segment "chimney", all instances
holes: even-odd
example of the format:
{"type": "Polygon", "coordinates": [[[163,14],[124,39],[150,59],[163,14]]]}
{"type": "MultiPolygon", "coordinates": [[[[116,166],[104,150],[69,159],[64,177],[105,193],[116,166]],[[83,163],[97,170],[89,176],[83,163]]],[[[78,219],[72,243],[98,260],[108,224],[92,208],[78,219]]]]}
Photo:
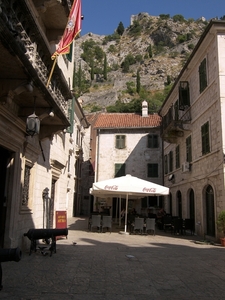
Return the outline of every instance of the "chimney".
{"type": "Polygon", "coordinates": [[[142,117],[148,117],[148,105],[147,101],[143,101],[142,104],[142,117]]]}

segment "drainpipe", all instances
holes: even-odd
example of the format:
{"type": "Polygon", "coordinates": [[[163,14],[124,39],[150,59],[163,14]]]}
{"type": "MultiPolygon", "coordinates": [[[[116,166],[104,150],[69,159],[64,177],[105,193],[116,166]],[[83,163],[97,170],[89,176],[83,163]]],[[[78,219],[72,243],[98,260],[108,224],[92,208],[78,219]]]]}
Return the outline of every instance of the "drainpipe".
{"type": "MultiPolygon", "coordinates": [[[[95,175],[94,182],[97,182],[98,180],[99,164],[99,147],[100,133],[100,129],[97,130],[96,141],[96,148],[95,163],[95,175]]],[[[96,205],[95,205],[97,200],[96,198],[98,197],[94,196],[94,207],[96,207],[96,205]]]]}
{"type": "Polygon", "coordinates": [[[95,178],[94,182],[97,182],[98,180],[99,164],[99,151],[100,145],[99,147],[100,135],[100,129],[97,130],[96,143],[96,152],[95,163],[96,161],[95,166],[95,178]]]}

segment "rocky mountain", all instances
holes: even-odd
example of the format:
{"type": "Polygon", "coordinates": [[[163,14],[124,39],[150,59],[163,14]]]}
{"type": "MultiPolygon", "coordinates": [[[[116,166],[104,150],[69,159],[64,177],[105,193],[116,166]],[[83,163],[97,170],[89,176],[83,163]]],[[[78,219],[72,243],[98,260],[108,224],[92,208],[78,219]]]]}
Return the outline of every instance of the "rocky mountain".
{"type": "Polygon", "coordinates": [[[123,29],[123,23],[119,31],[119,25],[112,35],[108,36],[97,35],[91,32],[78,38],[75,42],[75,56],[77,75],[78,77],[78,67],[81,68],[83,79],[86,84],[86,88],[78,91],[79,100],[83,102],[83,107],[85,112],[90,112],[96,110],[100,110],[114,104],[119,100],[125,103],[129,102],[134,98],[140,96],[135,92],[135,87],[137,83],[137,72],[139,72],[141,88],[150,93],[157,91],[163,91],[165,86],[173,83],[191,52],[198,41],[208,23],[203,17],[196,21],[192,19],[185,20],[182,15],[178,15],[171,17],[168,15],[152,16],[147,13],[141,13],[131,17],[131,23],[129,27],[123,29]],[[104,73],[104,63],[107,63],[107,77],[104,73]]]}

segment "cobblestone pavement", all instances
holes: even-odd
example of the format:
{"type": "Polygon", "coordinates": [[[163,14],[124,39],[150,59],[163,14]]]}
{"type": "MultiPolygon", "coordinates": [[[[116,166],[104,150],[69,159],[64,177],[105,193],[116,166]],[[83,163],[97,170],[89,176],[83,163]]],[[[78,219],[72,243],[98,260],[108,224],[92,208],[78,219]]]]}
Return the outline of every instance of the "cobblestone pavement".
{"type": "Polygon", "coordinates": [[[195,236],[188,235],[182,236],[175,236],[168,232],[157,231],[155,236],[149,235],[128,235],[120,234],[116,231],[101,233],[88,231],[87,218],[70,218],[68,222],[69,234],[67,239],[63,238],[57,241],[57,254],[43,256],[39,251],[31,254],[24,252],[20,262],[2,262],[3,276],[3,288],[0,292],[0,299],[40,300],[38,299],[59,300],[69,299],[84,300],[94,299],[103,300],[114,300],[177,299],[225,299],[225,249],[219,245],[208,245],[203,243],[195,236]]]}

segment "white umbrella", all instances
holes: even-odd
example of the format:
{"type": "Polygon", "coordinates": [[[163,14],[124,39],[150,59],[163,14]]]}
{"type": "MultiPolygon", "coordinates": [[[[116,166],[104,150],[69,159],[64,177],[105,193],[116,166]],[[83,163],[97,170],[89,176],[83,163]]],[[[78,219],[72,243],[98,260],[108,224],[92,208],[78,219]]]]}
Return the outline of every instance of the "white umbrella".
{"type": "Polygon", "coordinates": [[[90,188],[90,193],[97,196],[106,196],[113,195],[122,196],[126,196],[126,203],[125,224],[125,234],[127,227],[127,220],[128,200],[129,196],[143,197],[148,196],[169,195],[169,188],[164,186],[153,183],[130,175],[118,177],[111,179],[97,182],[93,183],[91,190],[90,188]]]}

